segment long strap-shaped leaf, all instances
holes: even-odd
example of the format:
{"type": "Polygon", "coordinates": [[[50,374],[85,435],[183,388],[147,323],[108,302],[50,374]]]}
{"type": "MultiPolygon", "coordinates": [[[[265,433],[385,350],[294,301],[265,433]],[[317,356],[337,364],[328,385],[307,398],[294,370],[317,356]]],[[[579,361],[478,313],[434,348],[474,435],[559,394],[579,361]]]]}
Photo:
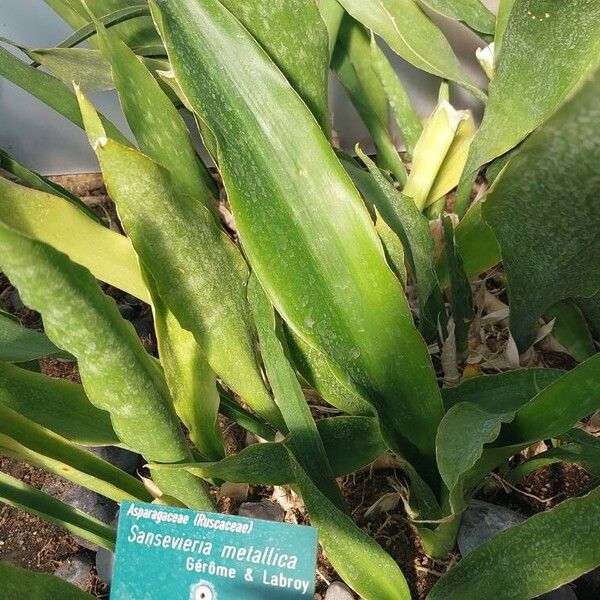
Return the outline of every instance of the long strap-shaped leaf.
{"type": "Polygon", "coordinates": [[[354,18],[384,39],[391,48],[403,58],[418,68],[442,78],[455,81],[481,99],[485,98],[485,94],[470,82],[461,70],[460,64],[451,47],[439,28],[431,21],[415,0],[375,0],[368,2],[361,0],[338,0],[354,18]]]}
{"type": "Polygon", "coordinates": [[[495,21],[494,14],[484,6],[480,0],[423,0],[424,4],[433,10],[448,18],[458,20],[463,22],[474,30],[484,34],[494,34],[495,28],[495,21]]]}
{"type": "Polygon", "coordinates": [[[101,219],[79,198],[61,186],[22,165],[3,149],[0,149],[0,168],[17,177],[28,186],[38,190],[52,194],[61,196],[85,212],[90,218],[101,224],[101,219]]]}
{"type": "Polygon", "coordinates": [[[140,481],[104,460],[24,417],[0,403],[0,448],[3,453],[14,456],[97,492],[117,502],[124,500],[133,500],[152,501],[151,496],[140,481]]]}
{"type": "Polygon", "coordinates": [[[407,178],[406,169],[393,143],[389,126],[389,110],[384,88],[375,72],[368,33],[363,26],[346,14],[342,22],[335,50],[332,57],[332,67],[346,90],[353,104],[369,131],[377,149],[378,161],[381,167],[392,172],[400,184],[404,185],[407,178]]]}
{"type": "Polygon", "coordinates": [[[218,228],[212,215],[201,203],[178,192],[168,171],[142,154],[106,138],[93,106],[80,93],[79,98],[91,142],[99,158],[108,190],[119,208],[120,217],[145,267],[152,276],[163,301],[184,328],[191,332],[206,355],[209,363],[230,388],[241,395],[252,408],[275,426],[285,429],[278,409],[265,387],[257,365],[254,344],[254,332],[246,297],[247,266],[239,251],[224,232],[218,228]]]}
{"type": "MultiPolygon", "coordinates": [[[[473,142],[464,174],[463,183],[468,182],[482,165],[509,151],[550,116],[589,70],[598,64],[600,53],[600,4],[595,0],[579,0],[567,3],[554,0],[515,0],[502,40],[502,50],[498,58],[495,75],[490,85],[489,100],[482,123],[473,142]]],[[[462,216],[467,208],[471,185],[463,185],[458,196],[455,211],[462,216]]]]}
{"type": "Polygon", "coordinates": [[[223,0],[223,5],[233,13],[263,47],[306,103],[325,132],[329,133],[331,128],[328,101],[328,84],[327,77],[329,68],[328,35],[327,30],[314,0],[285,0],[281,2],[265,2],[265,0],[223,0]]]}
{"type": "Polygon", "coordinates": [[[112,76],[125,116],[142,152],[171,171],[181,193],[197,198],[211,210],[217,193],[215,184],[206,168],[196,153],[188,130],[181,117],[154,77],[138,58],[115,33],[106,29],[99,21],[95,21],[97,29],[97,39],[102,53],[111,66],[112,76]]]}
{"type": "Polygon", "coordinates": [[[41,517],[91,542],[114,552],[115,536],[115,530],[102,522],[64,503],[59,500],[32,487],[0,471],[0,501],[9,505],[26,511],[41,517]]]}
{"type": "Polygon", "coordinates": [[[513,420],[504,424],[496,441],[491,445],[484,448],[481,457],[464,477],[465,490],[473,490],[492,470],[523,449],[540,440],[561,436],[575,425],[578,421],[600,409],[600,354],[596,354],[547,386],[517,410],[513,420]]]}
{"type": "MultiPolygon", "coordinates": [[[[283,485],[296,483],[296,478],[286,449],[287,441],[250,444],[238,453],[229,455],[220,461],[211,463],[207,462],[187,464],[183,466],[197,476],[208,480],[221,479],[229,481],[257,485],[283,485]]],[[[371,417],[333,417],[316,421],[317,429],[326,453],[326,459],[335,477],[341,477],[355,472],[369,465],[386,451],[385,445],[380,435],[376,420],[371,417]],[[350,446],[353,452],[347,451],[350,446]]],[[[153,465],[153,468],[172,469],[172,465],[153,465]]]]}
{"type": "MultiPolygon", "coordinates": [[[[133,6],[129,6],[116,10],[97,19],[107,28],[140,16],[145,16],[149,14],[149,9],[147,5],[143,4],[133,6]]],[[[57,45],[57,47],[70,48],[79,45],[96,33],[96,24],[92,22],[83,26],[57,45]]]]}
{"type": "MultiPolygon", "coordinates": [[[[189,460],[190,453],[174,412],[162,374],[143,347],[133,327],[122,318],[114,301],[103,294],[88,270],[71,262],[67,256],[43,243],[0,225],[0,266],[19,290],[25,302],[43,315],[45,330],[51,340],[69,351],[77,358],[83,383],[90,400],[99,408],[109,411],[116,432],[123,443],[154,461],[175,463],[189,460]]],[[[211,506],[208,494],[202,486],[184,471],[176,471],[165,478],[162,474],[157,482],[164,492],[177,498],[192,506],[207,508],[211,506]]]]}
{"type": "Polygon", "coordinates": [[[517,344],[523,352],[530,345],[537,320],[553,304],[574,296],[588,297],[600,291],[600,241],[595,231],[600,224],[600,206],[597,200],[600,190],[600,183],[597,179],[597,166],[600,159],[600,67],[561,108],[537,131],[528,138],[495,180],[482,207],[483,218],[492,229],[500,245],[506,274],[510,305],[510,328],[517,344]],[[539,165],[532,173],[531,164],[539,165]]]}
{"type": "Polygon", "coordinates": [[[143,300],[149,301],[149,295],[141,274],[137,258],[130,241],[125,237],[91,220],[77,207],[65,199],[58,196],[24,187],[0,177],[0,221],[6,225],[27,235],[49,244],[66,254],[74,261],[86,267],[98,278],[143,300]]]}
{"type": "Polygon", "coordinates": [[[272,306],[256,277],[252,275],[249,280],[248,295],[255,319],[261,352],[267,375],[277,402],[288,429],[287,444],[299,463],[325,496],[339,508],[343,507],[343,500],[327,458],[323,444],[307,403],[293,369],[287,360],[278,334],[282,332],[277,326],[276,319],[272,306]]]}
{"type": "Polygon", "coordinates": [[[206,459],[214,461],[222,459],[225,453],[223,439],[217,418],[219,410],[220,399],[216,384],[216,375],[210,367],[202,350],[198,345],[192,333],[182,328],[173,314],[168,310],[160,297],[156,293],[152,300],[154,321],[160,359],[168,386],[172,396],[176,412],[188,430],[190,439],[206,459]]]}
{"type": "Polygon", "coordinates": [[[56,356],[66,358],[70,356],[58,348],[42,333],[33,329],[25,328],[11,315],[0,310],[0,361],[4,361],[14,363],[22,363],[37,360],[44,357],[56,356]]]}
{"type": "Polygon", "coordinates": [[[597,531],[600,520],[600,486],[583,497],[565,501],[552,510],[535,515],[521,524],[504,531],[473,551],[442,577],[428,596],[428,600],[487,600],[517,598],[533,598],[555,589],[600,565],[600,536],[597,531]]]}
{"type": "Polygon", "coordinates": [[[350,517],[339,510],[322,494],[298,464],[290,453],[290,458],[302,496],[312,524],[318,528],[319,541],[327,556],[343,579],[365,600],[410,600],[410,593],[405,578],[395,562],[372,538],[356,525],[350,517]]]}
{"type": "Polygon", "coordinates": [[[6,406],[46,428],[77,444],[91,446],[117,445],[121,443],[112,427],[109,413],[94,406],[87,398],[82,386],[66,380],[55,379],[0,361],[0,404],[6,406]]]}
{"type": "Polygon", "coordinates": [[[428,220],[421,212],[410,198],[398,192],[369,158],[357,147],[358,155],[369,170],[373,185],[367,189],[362,185],[361,190],[369,202],[373,203],[387,224],[402,241],[408,265],[417,284],[422,326],[427,325],[435,332],[439,322],[444,324],[445,316],[444,301],[433,266],[435,246],[430,230],[428,220]]]}
{"type": "MultiPolygon", "coordinates": [[[[58,79],[21,61],[5,49],[0,47],[0,76],[4,77],[23,89],[43,102],[57,112],[78,126],[83,128],[83,124],[76,97],[69,88],[58,79]]],[[[101,116],[104,125],[111,136],[125,144],[130,144],[120,131],[105,117],[101,116]]]]}
{"type": "Polygon", "coordinates": [[[323,351],[357,380],[370,388],[388,444],[411,460],[430,465],[430,480],[435,481],[433,459],[435,430],[441,416],[441,400],[426,348],[413,324],[402,288],[386,264],[382,248],[362,201],[309,111],[270,59],[218,0],[169,2],[161,0],[152,5],[158,6],[171,64],[186,97],[215,134],[219,145],[219,164],[247,256],[262,285],[284,320],[306,341],[323,351]]]}
{"type": "Polygon", "coordinates": [[[41,598],[39,594],[45,594],[47,598],[59,598],[63,600],[93,600],[94,597],[71,584],[55,576],[45,573],[38,573],[19,568],[15,566],[0,562],[0,594],[5,598],[41,598]]]}
{"type": "MultiPolygon", "coordinates": [[[[138,8],[142,4],[142,0],[84,0],[43,0],[48,4],[72,26],[78,28],[84,27],[89,21],[89,9],[97,17],[107,17],[119,10],[123,10],[127,8],[138,8]]],[[[140,14],[140,18],[132,20],[128,19],[121,23],[115,25],[115,29],[128,45],[133,46],[158,43],[158,38],[151,19],[140,14]]]]}

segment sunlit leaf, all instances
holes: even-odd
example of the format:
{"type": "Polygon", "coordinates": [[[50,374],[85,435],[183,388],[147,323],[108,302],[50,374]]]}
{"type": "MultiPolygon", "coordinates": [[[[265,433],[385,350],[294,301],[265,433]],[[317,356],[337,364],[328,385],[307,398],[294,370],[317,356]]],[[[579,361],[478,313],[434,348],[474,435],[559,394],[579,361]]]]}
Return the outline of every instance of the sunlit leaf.
{"type": "Polygon", "coordinates": [[[192,0],[175,3],[160,0],[154,3],[160,10],[166,46],[175,75],[193,107],[211,127],[219,145],[219,165],[246,256],[278,312],[299,336],[328,355],[356,380],[370,389],[387,442],[410,460],[424,464],[432,481],[436,479],[433,462],[433,437],[441,412],[441,401],[425,345],[415,329],[402,288],[386,263],[380,242],[364,205],[314,119],[280,72],[238,22],[215,0],[200,3],[192,0]]]}
{"type": "Polygon", "coordinates": [[[74,261],[86,267],[98,278],[143,300],[149,301],[149,295],[141,275],[137,257],[130,242],[127,238],[92,220],[71,202],[55,195],[30,189],[0,178],[0,221],[14,229],[51,245],[67,255],[74,261]]]}
{"type": "Polygon", "coordinates": [[[30,420],[7,407],[4,403],[0,403],[0,449],[3,454],[25,461],[96,492],[117,502],[124,500],[133,500],[150,501],[151,497],[140,481],[104,460],[30,420]]]}
{"type": "Polygon", "coordinates": [[[208,362],[229,387],[241,395],[252,408],[275,426],[284,428],[279,412],[263,383],[256,361],[253,324],[248,312],[245,286],[249,271],[240,253],[225,233],[219,229],[211,213],[199,202],[178,192],[168,171],[142,154],[105,138],[93,107],[84,97],[79,95],[91,142],[99,158],[108,190],[118,207],[121,219],[142,261],[154,280],[161,298],[183,328],[191,332],[206,355],[208,362]]]}
{"type": "Polygon", "coordinates": [[[383,38],[390,47],[403,58],[418,68],[439,77],[457,82],[478,96],[483,97],[482,93],[466,77],[450,45],[440,30],[422,10],[415,0],[381,0],[377,2],[364,2],[364,0],[339,0],[345,9],[358,21],[383,38]]]}
{"type": "MultiPolygon", "coordinates": [[[[0,224],[0,264],[4,272],[17,287],[25,303],[42,314],[45,332],[51,340],[77,358],[81,378],[88,397],[98,408],[109,411],[115,431],[124,444],[152,460],[173,463],[189,460],[190,452],[176,418],[163,376],[156,364],[146,352],[132,325],[122,318],[114,301],[103,294],[88,270],[70,261],[69,257],[43,243],[0,224]]],[[[166,475],[160,474],[157,482],[164,492],[185,501],[188,505],[206,509],[212,505],[205,489],[186,472],[180,470],[166,475]]]]}
{"type": "Polygon", "coordinates": [[[108,412],[97,408],[88,400],[82,386],[63,379],[55,379],[5,363],[0,362],[0,404],[7,406],[22,415],[77,444],[92,446],[117,445],[121,443],[113,429],[108,412]]]}

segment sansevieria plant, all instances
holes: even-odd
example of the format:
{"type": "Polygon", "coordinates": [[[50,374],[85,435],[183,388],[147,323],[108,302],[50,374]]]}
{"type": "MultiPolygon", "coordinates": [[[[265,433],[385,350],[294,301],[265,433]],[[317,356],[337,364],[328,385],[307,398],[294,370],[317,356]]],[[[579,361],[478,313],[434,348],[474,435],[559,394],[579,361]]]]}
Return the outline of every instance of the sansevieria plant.
{"type": "MultiPolygon", "coordinates": [[[[366,600],[410,599],[408,584],[396,562],[352,520],[336,479],[363,469],[388,452],[409,481],[402,513],[417,530],[427,555],[444,560],[452,551],[467,503],[498,469],[511,481],[544,465],[560,461],[580,463],[593,477],[600,476],[600,444],[581,423],[600,408],[600,3],[595,0],[500,0],[497,16],[476,0],[46,0],[75,30],[56,48],[31,49],[3,39],[27,55],[27,61],[0,47],[0,73],[86,131],[126,236],[105,227],[81,200],[2,152],[0,187],[0,266],[28,307],[42,314],[45,335],[24,329],[7,314],[0,315],[0,450],[115,500],[141,500],[214,511],[212,488],[226,482],[290,486],[301,496],[325,554],[346,583],[366,600]],[[506,280],[511,348],[523,358],[539,338],[540,322],[553,324],[553,335],[576,364],[573,369],[523,368],[492,374],[463,367],[473,347],[473,325],[479,321],[470,282],[500,263],[506,280]],[[327,98],[330,69],[342,84],[373,138],[377,157],[336,149],[327,98]],[[388,58],[391,52],[440,80],[439,102],[428,119],[420,120],[388,58]],[[491,83],[482,90],[465,72],[439,27],[440,17],[460,22],[481,37],[479,57],[491,83]],[[129,293],[152,307],[159,357],[152,357],[97,280],[129,293]],[[142,454],[153,484],[129,475],[86,450],[85,446],[116,445],[142,454]],[[77,362],[82,385],[60,381],[18,366],[50,355],[77,362]],[[115,88],[133,137],[125,137],[88,99],[93,91],[115,88]],[[259,439],[236,454],[227,454],[218,420],[221,412],[259,439]],[[481,124],[449,102],[455,84],[476,98],[484,109],[481,124]],[[182,113],[194,120],[219,176],[220,186],[196,151],[182,113]],[[542,439],[551,448],[523,463],[512,458],[542,439]],[[330,407],[327,418],[315,418],[304,393],[330,407]],[[224,227],[218,208],[225,194],[235,225],[224,227]],[[446,382],[430,358],[440,350],[446,382]]],[[[429,592],[430,600],[534,598],[600,566],[600,487],[594,486],[498,535],[452,566],[429,592]]],[[[106,549],[114,549],[115,529],[1,472],[0,500],[46,518],[106,549]]],[[[19,570],[0,564],[0,597],[21,598],[34,582],[19,570]]],[[[47,598],[89,597],[58,580],[43,577],[34,581],[47,598]]]]}

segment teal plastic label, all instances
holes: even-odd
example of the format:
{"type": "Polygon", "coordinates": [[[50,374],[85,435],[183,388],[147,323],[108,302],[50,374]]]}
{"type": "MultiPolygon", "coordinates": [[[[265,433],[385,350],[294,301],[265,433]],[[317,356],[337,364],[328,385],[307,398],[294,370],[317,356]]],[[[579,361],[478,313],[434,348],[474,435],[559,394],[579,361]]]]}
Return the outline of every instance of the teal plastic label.
{"type": "Polygon", "coordinates": [[[110,600],[289,600],[314,597],[317,539],[317,532],[315,528],[221,514],[216,514],[142,503],[122,502],[120,511],[114,567],[110,600]]]}

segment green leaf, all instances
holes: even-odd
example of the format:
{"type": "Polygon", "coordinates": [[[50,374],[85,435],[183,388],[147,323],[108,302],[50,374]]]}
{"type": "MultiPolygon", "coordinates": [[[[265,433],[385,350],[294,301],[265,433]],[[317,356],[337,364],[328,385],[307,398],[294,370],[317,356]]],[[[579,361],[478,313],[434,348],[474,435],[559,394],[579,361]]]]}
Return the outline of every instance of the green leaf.
{"type": "MultiPolygon", "coordinates": [[[[510,328],[518,347],[523,351],[530,345],[537,320],[550,307],[563,299],[575,296],[589,297],[600,290],[600,243],[595,227],[600,224],[600,207],[597,201],[600,187],[597,176],[597,165],[600,160],[600,71],[597,71],[552,118],[524,143],[495,181],[482,208],[484,218],[493,230],[501,246],[510,304],[510,328]],[[562,200],[569,197],[568,204],[562,200]]],[[[600,4],[597,10],[600,23],[600,4]]]]}
{"type": "Polygon", "coordinates": [[[378,212],[376,212],[375,223],[375,227],[383,246],[387,262],[390,267],[402,285],[403,289],[406,289],[407,283],[407,271],[405,261],[405,253],[403,244],[399,237],[390,227],[381,216],[378,212]]]}
{"type": "Polygon", "coordinates": [[[49,244],[68,255],[74,261],[86,267],[99,279],[149,302],[149,295],[141,275],[138,260],[131,243],[127,238],[93,221],[70,202],[58,196],[24,187],[0,177],[0,221],[6,225],[27,235],[49,244]]]}
{"type": "MultiPolygon", "coordinates": [[[[139,0],[84,0],[44,0],[73,26],[81,28],[90,21],[88,9],[98,18],[112,15],[117,11],[129,8],[133,9],[138,8],[144,3],[139,0]]],[[[141,18],[132,20],[128,19],[120,24],[115,24],[115,30],[128,45],[133,46],[158,42],[159,38],[149,15],[141,18]]]]}
{"type": "Polygon", "coordinates": [[[279,411],[265,388],[257,365],[254,344],[254,331],[246,297],[247,266],[238,250],[225,233],[219,229],[211,213],[198,201],[178,193],[168,171],[142,154],[105,138],[93,107],[84,97],[79,96],[89,135],[100,162],[107,188],[118,207],[121,220],[144,266],[152,276],[162,300],[184,329],[191,331],[214,371],[259,414],[275,426],[284,428],[279,411]]]}
{"type": "MultiPolygon", "coordinates": [[[[249,445],[236,454],[231,454],[217,462],[209,462],[191,463],[183,465],[189,472],[208,481],[217,480],[223,480],[236,483],[247,483],[253,485],[286,485],[294,482],[295,477],[290,465],[289,456],[282,442],[263,442],[249,445]]],[[[153,465],[154,470],[171,470],[173,466],[167,465],[153,465]]]]}
{"type": "MultiPolygon", "coordinates": [[[[505,30],[512,10],[516,0],[499,0],[499,4],[497,13],[495,34],[494,39],[494,53],[495,57],[499,56],[501,49],[505,30]]],[[[496,57],[494,62],[497,62],[496,57]]]]}
{"type": "MultiPolygon", "coordinates": [[[[470,279],[491,268],[501,261],[500,248],[493,232],[481,217],[482,200],[474,203],[460,220],[455,230],[455,242],[462,260],[466,275],[470,279]]],[[[448,287],[449,283],[448,265],[444,253],[441,253],[436,266],[436,271],[442,288],[448,287]]]]}
{"type": "Polygon", "coordinates": [[[339,0],[342,5],[355,19],[384,39],[396,53],[416,67],[439,77],[457,82],[480,98],[486,96],[468,80],[462,71],[460,64],[448,42],[440,30],[429,18],[414,0],[383,0],[367,3],[362,0],[339,0]]]}
{"type": "MultiPolygon", "coordinates": [[[[114,301],[103,294],[88,270],[70,261],[68,257],[46,244],[0,225],[0,264],[4,272],[18,288],[25,303],[42,314],[45,331],[51,340],[77,358],[82,381],[88,397],[98,408],[109,411],[115,431],[125,445],[141,453],[149,460],[174,463],[189,460],[190,451],[177,421],[160,368],[145,351],[132,325],[122,318],[114,301]]],[[[212,505],[206,491],[184,471],[180,470],[158,480],[158,484],[165,492],[193,506],[206,509],[212,505]]]]}
{"type": "Polygon", "coordinates": [[[70,25],[74,27],[81,27],[85,22],[85,14],[82,10],[82,6],[80,0],[44,0],[44,2],[54,10],[58,14],[70,25]]]}
{"type": "Polygon", "coordinates": [[[125,116],[142,152],[170,171],[180,193],[198,198],[208,208],[212,210],[217,193],[216,186],[210,174],[197,155],[189,132],[182,118],[154,77],[138,58],[115,33],[106,29],[100,22],[96,21],[98,43],[102,53],[111,66],[112,75],[125,116]]]}
{"type": "MultiPolygon", "coordinates": [[[[376,419],[369,417],[333,417],[315,421],[326,453],[328,461],[335,477],[345,476],[365,468],[385,452],[386,448],[381,436],[376,419]],[[347,451],[351,445],[352,452],[347,451]]],[[[218,462],[193,463],[184,466],[192,473],[207,480],[218,479],[255,485],[282,485],[291,484],[296,481],[285,446],[287,441],[251,444],[236,454],[230,455],[218,462]]],[[[173,469],[172,465],[154,465],[155,468],[173,469]]]]}
{"type": "Polygon", "coordinates": [[[383,88],[408,153],[410,159],[423,128],[421,121],[415,111],[410,99],[393,67],[383,52],[379,47],[373,35],[371,41],[371,54],[372,66],[383,88]]]}
{"type": "Polygon", "coordinates": [[[454,513],[458,513],[465,509],[462,480],[463,475],[473,467],[481,456],[483,452],[484,445],[493,442],[499,435],[502,423],[511,420],[513,413],[490,413],[469,402],[459,402],[446,413],[439,426],[436,441],[437,460],[440,473],[450,493],[450,507],[454,513]]]}
{"type": "Polygon", "coordinates": [[[310,109],[325,132],[329,132],[331,128],[328,101],[329,39],[327,30],[314,0],[285,0],[281,2],[266,2],[262,0],[221,0],[223,4],[257,40],[286,77],[310,109]]]}
{"type": "Polygon", "coordinates": [[[93,600],[93,596],[81,590],[75,586],[53,575],[25,570],[15,566],[0,562],[0,593],[7,598],[27,598],[33,600],[48,600],[52,598],[59,598],[63,600],[93,600]]]}
{"type": "Polygon", "coordinates": [[[3,454],[15,457],[96,492],[117,502],[128,500],[151,501],[151,497],[142,482],[102,459],[19,414],[2,403],[0,407],[0,449],[3,454]]]}
{"type": "Polygon", "coordinates": [[[433,460],[435,431],[441,415],[441,400],[426,347],[413,325],[409,308],[400,285],[386,263],[381,244],[361,199],[316,122],[280,72],[238,22],[216,0],[171,2],[160,0],[154,3],[160,10],[166,47],[176,76],[192,106],[211,127],[219,145],[219,164],[246,256],[278,312],[300,337],[327,355],[359,383],[370,388],[388,444],[409,459],[429,465],[431,479],[435,479],[433,460]]]}
{"type": "Polygon", "coordinates": [[[589,358],[596,353],[596,348],[591,333],[581,309],[573,302],[569,300],[560,302],[547,309],[543,315],[545,321],[549,322],[555,319],[554,325],[552,329],[552,334],[556,339],[574,358],[580,362],[589,358]]]}
{"type": "Polygon", "coordinates": [[[600,4],[595,0],[579,0],[575,2],[557,2],[553,0],[516,0],[502,38],[502,49],[497,61],[495,75],[489,87],[489,98],[483,120],[472,146],[465,174],[476,172],[479,167],[510,150],[551,115],[583,77],[598,61],[600,53],[600,4]]]}
{"type": "Polygon", "coordinates": [[[274,440],[277,432],[273,427],[261,418],[241,406],[231,397],[220,389],[220,401],[219,412],[223,415],[239,425],[244,429],[265,440],[270,441],[274,440]]]}
{"type": "Polygon", "coordinates": [[[335,0],[318,0],[317,3],[321,17],[325,24],[327,29],[329,41],[329,52],[330,58],[333,53],[336,43],[339,31],[345,11],[341,5],[335,0]]]}
{"type": "Polygon", "coordinates": [[[286,326],[287,344],[295,366],[304,378],[329,404],[350,415],[359,415],[368,416],[373,414],[373,410],[365,397],[365,393],[333,362],[324,354],[305,342],[288,327],[286,326]]]}
{"type": "Polygon", "coordinates": [[[154,310],[154,323],[158,344],[159,356],[176,411],[188,431],[190,439],[207,460],[217,461],[225,456],[223,440],[218,421],[218,414],[220,399],[216,384],[216,375],[209,365],[204,354],[196,342],[192,333],[182,328],[172,313],[168,310],[160,297],[156,294],[152,302],[154,310]]]}
{"type": "Polygon", "coordinates": [[[386,222],[403,243],[407,261],[417,285],[421,319],[426,322],[433,331],[437,331],[438,319],[443,319],[444,302],[433,266],[435,246],[430,230],[428,219],[418,209],[412,199],[397,191],[393,186],[382,174],[373,162],[357,147],[356,151],[369,170],[376,187],[371,189],[370,199],[386,222]]]}
{"type": "Polygon", "coordinates": [[[46,428],[77,444],[91,446],[120,445],[120,441],[113,429],[108,412],[96,408],[87,398],[82,386],[63,379],[55,379],[8,364],[0,362],[0,405],[6,406],[46,428]]]}
{"type": "Polygon", "coordinates": [[[479,33],[492,35],[495,31],[495,27],[496,21],[493,13],[484,6],[480,0],[423,0],[423,4],[443,16],[452,19],[464,22],[468,26],[479,33]]]}
{"type": "Polygon", "coordinates": [[[371,51],[369,36],[365,28],[349,16],[345,15],[340,30],[335,50],[332,57],[332,67],[348,94],[353,104],[367,128],[377,148],[378,162],[382,168],[390,171],[402,185],[407,181],[406,169],[393,143],[389,126],[389,111],[384,89],[374,69],[374,61],[371,51]]]}
{"type": "Polygon", "coordinates": [[[114,87],[109,65],[98,50],[83,48],[39,48],[31,49],[17,45],[18,48],[37,64],[43,66],[47,71],[67,85],[71,85],[74,81],[87,93],[112,90],[114,87]]]}
{"type": "Polygon", "coordinates": [[[448,215],[442,218],[445,247],[445,252],[449,269],[452,315],[455,326],[455,335],[457,352],[462,353],[466,352],[468,345],[468,337],[470,325],[475,316],[472,290],[464,269],[462,259],[457,249],[455,242],[454,228],[452,220],[448,215]]]}
{"type": "Polygon", "coordinates": [[[534,369],[521,369],[493,375],[483,375],[465,380],[457,386],[442,389],[442,396],[447,411],[460,402],[469,402],[490,413],[504,413],[516,411],[543,390],[564,375],[564,371],[548,368],[538,368],[534,369]]]}
{"type": "Polygon", "coordinates": [[[580,429],[573,429],[558,438],[565,443],[536,455],[510,471],[505,477],[509,482],[516,484],[525,476],[545,466],[562,462],[578,464],[591,474],[600,478],[600,439],[591,435],[580,429]]]}
{"type": "Polygon", "coordinates": [[[509,445],[536,441],[559,436],[574,426],[577,421],[600,409],[600,353],[583,362],[544,389],[517,411],[514,420],[505,426],[498,441],[498,445],[509,445]]]}
{"type": "Polygon", "coordinates": [[[251,276],[248,285],[248,296],[258,333],[258,339],[267,377],[288,430],[286,444],[306,473],[332,503],[341,508],[344,503],[327,458],[324,447],[312,415],[294,371],[287,359],[280,338],[282,327],[277,325],[275,314],[270,302],[255,276],[251,276]]]}
{"type": "Polygon", "coordinates": [[[65,358],[69,356],[57,347],[42,333],[32,329],[25,328],[13,317],[7,313],[0,311],[0,361],[15,363],[23,363],[32,361],[47,357],[57,356],[65,358]]]}
{"type": "Polygon", "coordinates": [[[0,501],[13,507],[21,509],[54,523],[64,529],[110,551],[114,551],[116,533],[114,529],[94,518],[22,482],[0,471],[0,501]]]}
{"type": "Polygon", "coordinates": [[[410,592],[404,576],[393,559],[367,534],[355,524],[351,517],[342,512],[323,495],[290,454],[290,459],[312,525],[318,528],[319,541],[327,557],[343,580],[365,600],[410,600],[410,592]]]}
{"type": "MultiPolygon", "coordinates": [[[[58,79],[21,61],[5,49],[0,47],[0,76],[6,78],[32,95],[79,127],[84,127],[76,98],[69,88],[58,79]]],[[[124,144],[130,144],[122,134],[111,122],[101,115],[100,117],[109,135],[124,144]]]]}
{"type": "Polygon", "coordinates": [[[333,472],[336,477],[344,476],[357,471],[372,463],[386,451],[386,447],[381,435],[376,419],[371,417],[351,416],[342,416],[316,420],[316,425],[323,442],[326,453],[333,472]],[[352,447],[352,452],[347,451],[352,447]]]}
{"type": "Polygon", "coordinates": [[[600,291],[599,293],[589,298],[580,298],[576,299],[576,303],[582,311],[594,334],[596,341],[600,340],[600,291]]]}
{"type": "Polygon", "coordinates": [[[22,165],[5,151],[0,148],[0,168],[15,176],[29,187],[51,194],[61,196],[87,214],[87,216],[99,223],[103,221],[79,198],[61,186],[22,165]]]}
{"type": "Polygon", "coordinates": [[[600,565],[600,538],[591,534],[600,518],[600,486],[584,497],[567,500],[551,510],[537,514],[524,522],[501,533],[477,548],[440,578],[429,595],[427,600],[447,600],[455,598],[463,600],[480,600],[484,598],[532,598],[555,589],[600,565]]]}
{"type": "MultiPolygon", "coordinates": [[[[147,4],[139,4],[118,9],[111,13],[98,17],[98,20],[107,28],[140,16],[145,16],[149,15],[149,8],[147,4]]],[[[96,34],[96,25],[92,22],[83,26],[57,45],[57,47],[66,48],[77,46],[96,34]]]]}

